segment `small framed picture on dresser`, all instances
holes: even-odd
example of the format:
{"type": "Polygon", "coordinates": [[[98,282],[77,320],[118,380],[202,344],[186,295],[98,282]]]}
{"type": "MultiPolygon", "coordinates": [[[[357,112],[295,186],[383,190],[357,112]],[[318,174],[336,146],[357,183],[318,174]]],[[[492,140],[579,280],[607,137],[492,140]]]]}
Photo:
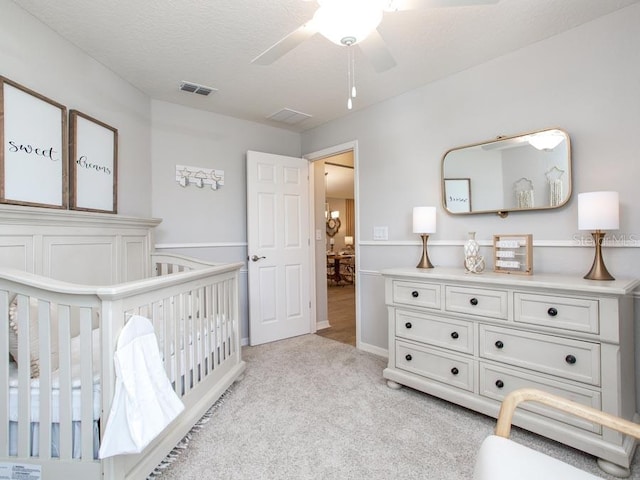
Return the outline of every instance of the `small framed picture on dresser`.
{"type": "Polygon", "coordinates": [[[507,235],[493,235],[494,271],[498,273],[517,274],[524,274],[531,275],[533,272],[532,255],[532,234],[523,234],[519,235],[513,234],[507,235]]]}

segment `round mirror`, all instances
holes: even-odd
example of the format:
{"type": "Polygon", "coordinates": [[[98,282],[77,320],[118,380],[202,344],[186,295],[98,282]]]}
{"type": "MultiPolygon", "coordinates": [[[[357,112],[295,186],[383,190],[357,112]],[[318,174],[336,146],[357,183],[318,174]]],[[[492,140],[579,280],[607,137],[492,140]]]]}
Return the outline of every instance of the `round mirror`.
{"type": "Polygon", "coordinates": [[[329,237],[333,237],[338,232],[341,225],[341,222],[339,218],[329,218],[326,223],[326,232],[329,237]]]}

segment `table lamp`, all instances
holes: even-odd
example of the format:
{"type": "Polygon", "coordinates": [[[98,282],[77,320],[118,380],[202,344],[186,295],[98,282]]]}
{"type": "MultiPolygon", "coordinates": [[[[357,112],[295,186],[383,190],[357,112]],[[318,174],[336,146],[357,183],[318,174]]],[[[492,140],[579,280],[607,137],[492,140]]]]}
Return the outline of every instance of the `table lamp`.
{"type": "Polygon", "coordinates": [[[430,206],[424,206],[422,207],[413,207],[413,232],[420,234],[423,246],[423,250],[421,259],[416,268],[434,268],[428,257],[427,244],[429,233],[436,233],[436,207],[430,206]]]}
{"type": "Polygon", "coordinates": [[[353,236],[345,236],[344,240],[346,249],[350,251],[353,249],[354,241],[353,236]]]}
{"type": "Polygon", "coordinates": [[[608,191],[600,191],[596,192],[580,193],[578,196],[578,228],[581,230],[596,230],[591,233],[595,243],[595,256],[591,269],[584,277],[585,279],[596,280],[615,280],[608,271],[604,263],[602,255],[602,244],[605,234],[604,230],[617,230],[619,227],[619,197],[618,192],[608,191]]]}

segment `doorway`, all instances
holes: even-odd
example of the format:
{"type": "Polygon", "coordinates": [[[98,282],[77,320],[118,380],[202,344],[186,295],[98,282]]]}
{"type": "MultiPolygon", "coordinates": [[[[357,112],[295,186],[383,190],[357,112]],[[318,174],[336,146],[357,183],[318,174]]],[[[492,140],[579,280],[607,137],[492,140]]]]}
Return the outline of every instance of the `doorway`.
{"type": "MultiPolygon", "coordinates": [[[[354,150],[350,149],[321,159],[324,184],[324,201],[323,220],[325,224],[324,235],[323,256],[326,260],[321,270],[326,272],[325,278],[326,286],[326,323],[315,332],[321,336],[355,346],[357,345],[356,324],[356,291],[357,285],[356,265],[357,261],[356,250],[357,240],[356,236],[355,171],[354,150]]],[[[325,301],[318,296],[318,302],[325,301]]]]}

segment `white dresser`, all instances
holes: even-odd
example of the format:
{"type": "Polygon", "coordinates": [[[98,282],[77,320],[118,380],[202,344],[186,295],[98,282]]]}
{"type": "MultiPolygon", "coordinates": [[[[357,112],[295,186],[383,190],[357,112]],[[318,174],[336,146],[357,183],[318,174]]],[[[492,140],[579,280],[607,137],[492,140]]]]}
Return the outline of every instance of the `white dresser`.
{"type": "MultiPolygon", "coordinates": [[[[405,385],[496,418],[502,397],[512,390],[526,386],[549,391],[627,419],[636,418],[632,291],[640,284],[638,280],[591,281],[575,276],[547,275],[514,275],[495,273],[469,274],[461,269],[385,269],[385,296],[389,317],[389,363],[383,374],[392,389],[405,385]]],[[[595,455],[603,469],[618,475],[624,475],[635,446],[634,439],[531,403],[515,415],[514,424],[595,455]]]]}

